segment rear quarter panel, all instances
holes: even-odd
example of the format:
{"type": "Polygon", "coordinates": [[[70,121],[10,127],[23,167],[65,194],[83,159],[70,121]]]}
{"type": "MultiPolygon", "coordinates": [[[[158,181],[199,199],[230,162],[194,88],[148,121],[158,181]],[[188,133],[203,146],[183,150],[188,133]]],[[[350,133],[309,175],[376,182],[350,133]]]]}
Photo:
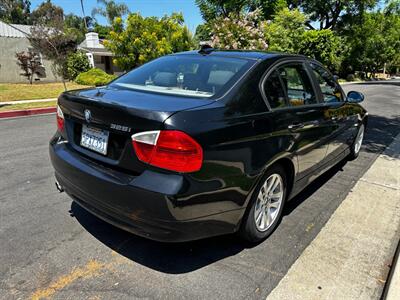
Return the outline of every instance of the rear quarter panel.
{"type": "Polygon", "coordinates": [[[274,119],[273,113],[268,112],[257,85],[264,69],[260,67],[260,71],[255,70],[243,84],[236,86],[229,97],[216,101],[210,105],[177,113],[173,115],[164,122],[165,129],[176,129],[186,132],[199,142],[203,149],[204,159],[202,168],[197,172],[184,175],[189,184],[174,198],[176,205],[184,207],[188,205],[195,205],[203,211],[211,214],[234,209],[244,209],[251,197],[251,193],[268,166],[272,164],[279,159],[285,157],[291,161],[297,171],[297,161],[290,151],[292,144],[292,137],[288,130],[283,130],[278,125],[280,119],[274,119]]]}

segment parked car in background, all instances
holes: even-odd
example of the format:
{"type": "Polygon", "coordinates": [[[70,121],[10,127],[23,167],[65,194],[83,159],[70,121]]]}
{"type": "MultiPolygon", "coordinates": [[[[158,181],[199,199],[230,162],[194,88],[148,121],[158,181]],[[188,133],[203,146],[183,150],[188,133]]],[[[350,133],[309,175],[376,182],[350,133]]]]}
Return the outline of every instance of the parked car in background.
{"type": "Polygon", "coordinates": [[[321,174],[343,159],[354,159],[359,155],[368,116],[366,110],[359,104],[364,98],[362,94],[352,91],[346,95],[331,74],[317,61],[298,55],[243,51],[220,51],[209,48],[165,56],[148,63],[120,77],[103,87],[65,92],[59,97],[57,119],[58,130],[50,142],[50,157],[55,170],[56,183],[60,191],[66,191],[74,201],[103,220],[141,236],[160,241],[184,241],[237,232],[248,241],[259,242],[271,234],[280,221],[285,203],[296,195],[321,174]]]}

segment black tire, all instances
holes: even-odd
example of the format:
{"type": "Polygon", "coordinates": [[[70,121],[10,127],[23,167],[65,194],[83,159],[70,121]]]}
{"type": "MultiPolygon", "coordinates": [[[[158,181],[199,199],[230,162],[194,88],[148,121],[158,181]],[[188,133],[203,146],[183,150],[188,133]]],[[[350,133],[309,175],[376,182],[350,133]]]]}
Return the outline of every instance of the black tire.
{"type": "Polygon", "coordinates": [[[252,243],[256,243],[260,242],[268,237],[275,229],[280,222],[282,215],[283,208],[286,201],[287,193],[287,178],[286,173],[282,166],[278,165],[274,165],[270,168],[269,168],[261,179],[255,190],[249,203],[249,205],[243,218],[239,232],[240,237],[245,240],[252,243]],[[276,217],[265,231],[260,231],[257,227],[255,219],[255,213],[257,198],[266,180],[273,174],[279,174],[283,182],[283,198],[276,217]]]}
{"type": "MultiPolygon", "coordinates": [[[[348,160],[354,160],[360,155],[361,144],[359,148],[357,146],[357,141],[359,138],[362,130],[362,135],[364,136],[365,131],[365,127],[364,123],[362,123],[359,128],[355,138],[350,148],[350,153],[348,157],[348,160]]],[[[362,139],[363,141],[363,136],[362,139]]],[[[362,141],[361,142],[362,144],[362,141]]]]}

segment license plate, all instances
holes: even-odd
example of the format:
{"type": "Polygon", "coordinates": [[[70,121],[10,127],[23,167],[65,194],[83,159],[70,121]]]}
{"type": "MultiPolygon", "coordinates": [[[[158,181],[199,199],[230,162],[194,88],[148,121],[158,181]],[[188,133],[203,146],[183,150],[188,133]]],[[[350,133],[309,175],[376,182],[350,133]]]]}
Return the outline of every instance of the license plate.
{"type": "Polygon", "coordinates": [[[82,128],[82,132],[80,145],[84,147],[105,155],[107,154],[107,149],[109,133],[108,131],[94,128],[83,125],[82,128]]]}

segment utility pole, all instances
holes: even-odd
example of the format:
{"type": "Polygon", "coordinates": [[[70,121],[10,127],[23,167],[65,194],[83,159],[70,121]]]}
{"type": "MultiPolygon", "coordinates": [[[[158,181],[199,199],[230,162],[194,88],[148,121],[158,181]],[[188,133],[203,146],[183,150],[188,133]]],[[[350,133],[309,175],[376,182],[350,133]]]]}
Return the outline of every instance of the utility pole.
{"type": "Polygon", "coordinates": [[[86,31],[88,31],[87,20],[86,22],[86,17],[85,13],[84,8],[83,0],[80,0],[81,4],[81,6],[83,17],[85,27],[86,31]]]}

